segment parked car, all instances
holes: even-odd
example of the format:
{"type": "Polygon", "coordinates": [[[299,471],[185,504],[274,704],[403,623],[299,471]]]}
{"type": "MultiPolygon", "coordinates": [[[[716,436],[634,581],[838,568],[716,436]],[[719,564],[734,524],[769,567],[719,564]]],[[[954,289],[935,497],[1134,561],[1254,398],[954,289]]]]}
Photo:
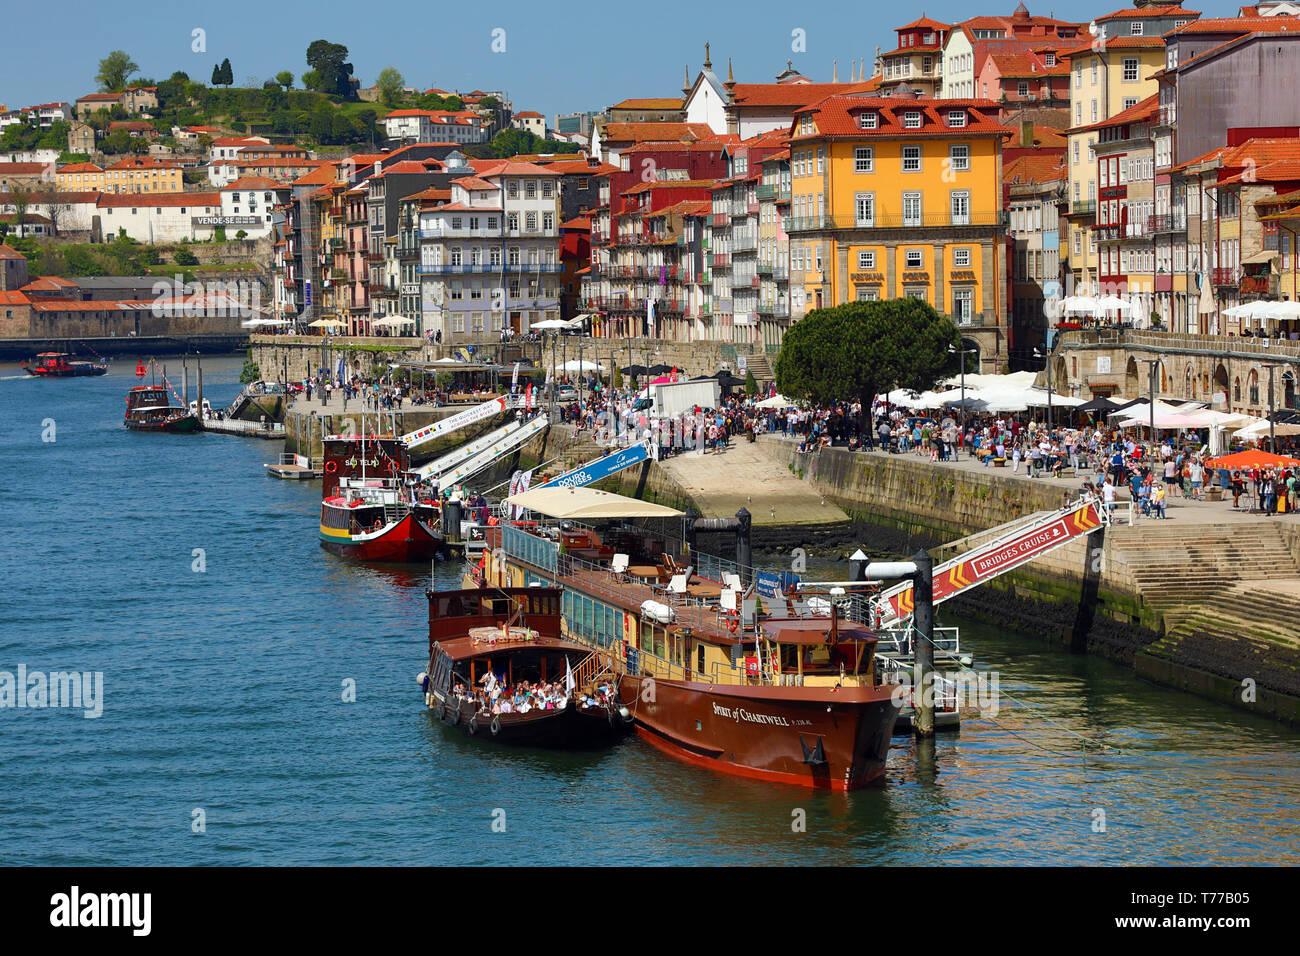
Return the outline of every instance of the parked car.
{"type": "Polygon", "coordinates": [[[561,384],[556,388],[555,400],[558,402],[575,402],[579,399],[577,390],[573,385],[565,384],[561,384]]]}

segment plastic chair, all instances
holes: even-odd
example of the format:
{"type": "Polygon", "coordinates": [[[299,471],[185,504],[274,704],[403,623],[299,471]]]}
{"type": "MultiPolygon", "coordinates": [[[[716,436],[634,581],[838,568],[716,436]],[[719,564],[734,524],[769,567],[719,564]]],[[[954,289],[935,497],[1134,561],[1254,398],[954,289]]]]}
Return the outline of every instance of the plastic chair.
{"type": "Polygon", "coordinates": [[[622,580],[626,579],[628,569],[630,561],[629,555],[621,553],[615,553],[612,559],[610,569],[613,575],[622,580]]]}

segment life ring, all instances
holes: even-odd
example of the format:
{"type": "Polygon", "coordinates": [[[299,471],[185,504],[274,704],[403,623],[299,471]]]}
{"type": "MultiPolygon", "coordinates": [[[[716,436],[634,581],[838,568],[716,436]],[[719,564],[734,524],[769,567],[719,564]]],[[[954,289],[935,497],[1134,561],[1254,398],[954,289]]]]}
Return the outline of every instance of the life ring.
{"type": "Polygon", "coordinates": [[[336,461],[330,460],[325,463],[324,468],[324,472],[327,474],[336,474],[338,466],[336,461]]]}
{"type": "Polygon", "coordinates": [[[476,734],[478,727],[477,719],[478,715],[477,713],[471,717],[467,726],[468,732],[471,735],[476,734]]]}
{"type": "Polygon", "coordinates": [[[391,474],[397,474],[399,470],[399,467],[396,461],[390,459],[388,463],[387,471],[391,474]]]}
{"type": "Polygon", "coordinates": [[[501,724],[499,715],[494,715],[493,719],[490,726],[491,731],[494,736],[498,734],[500,731],[501,724]]]}
{"type": "Polygon", "coordinates": [[[729,619],[728,628],[729,632],[733,634],[737,632],[738,628],[738,620],[733,617],[729,619]]]}

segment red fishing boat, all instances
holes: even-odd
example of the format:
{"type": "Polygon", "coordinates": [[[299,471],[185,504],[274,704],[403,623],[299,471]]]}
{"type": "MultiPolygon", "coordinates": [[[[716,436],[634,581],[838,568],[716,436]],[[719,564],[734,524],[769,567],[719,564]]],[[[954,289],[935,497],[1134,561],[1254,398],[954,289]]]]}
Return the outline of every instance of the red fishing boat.
{"type": "Polygon", "coordinates": [[[38,355],[34,363],[29,365],[24,361],[23,366],[30,375],[46,378],[97,376],[106,374],[108,367],[107,363],[76,359],[67,353],[55,352],[45,352],[38,355]]]}
{"type": "Polygon", "coordinates": [[[619,705],[610,656],[579,642],[563,638],[560,612],[561,592],[557,587],[475,589],[429,592],[429,663],[419,678],[427,707],[444,722],[475,738],[503,743],[554,748],[588,748],[611,744],[631,729],[630,713],[619,705]]]}
{"type": "Polygon", "coordinates": [[[410,464],[406,447],[399,439],[370,435],[354,436],[327,436],[323,442],[323,482],[319,533],[322,546],[334,553],[356,560],[383,563],[422,563],[446,554],[445,537],[441,528],[441,512],[438,501],[419,495],[415,483],[403,480],[410,464]]]}
{"type": "MultiPolygon", "coordinates": [[[[834,604],[825,616],[792,617],[778,611],[763,616],[745,599],[745,584],[698,577],[672,538],[623,523],[601,530],[565,524],[490,528],[482,566],[468,569],[468,579],[483,586],[518,586],[539,580],[563,586],[564,635],[598,648],[609,647],[616,657],[621,701],[630,709],[638,736],[674,757],[718,771],[771,782],[842,791],[859,788],[881,778],[897,716],[896,685],[879,682],[874,657],[878,638],[862,624],[843,620],[834,604]],[[725,608],[718,596],[726,590],[742,600],[725,608]]],[[[655,517],[658,507],[634,501],[626,517],[655,517]]],[[[550,518],[565,519],[563,501],[550,518]]]]}

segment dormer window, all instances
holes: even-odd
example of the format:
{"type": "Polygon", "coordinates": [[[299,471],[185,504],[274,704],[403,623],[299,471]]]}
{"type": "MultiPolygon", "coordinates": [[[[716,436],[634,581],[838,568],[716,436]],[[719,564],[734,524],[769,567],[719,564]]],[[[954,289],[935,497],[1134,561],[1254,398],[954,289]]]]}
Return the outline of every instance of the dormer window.
{"type": "Polygon", "coordinates": [[[1144,30],[1142,21],[1130,21],[1130,27],[1131,35],[1136,36],[1142,36],[1144,30]]]}
{"type": "Polygon", "coordinates": [[[964,111],[958,110],[948,111],[947,118],[947,125],[954,128],[967,126],[967,115],[964,111]]]}
{"type": "Polygon", "coordinates": [[[1048,67],[1052,67],[1056,66],[1057,61],[1055,53],[1049,52],[1045,54],[1045,65],[1048,67]]]}
{"type": "Polygon", "coordinates": [[[903,127],[906,129],[920,129],[922,124],[921,115],[920,111],[908,111],[904,113],[904,120],[903,127]]]}
{"type": "Polygon", "coordinates": [[[867,111],[859,114],[858,119],[858,124],[861,129],[869,130],[877,128],[878,119],[877,114],[873,111],[867,111]]]}

